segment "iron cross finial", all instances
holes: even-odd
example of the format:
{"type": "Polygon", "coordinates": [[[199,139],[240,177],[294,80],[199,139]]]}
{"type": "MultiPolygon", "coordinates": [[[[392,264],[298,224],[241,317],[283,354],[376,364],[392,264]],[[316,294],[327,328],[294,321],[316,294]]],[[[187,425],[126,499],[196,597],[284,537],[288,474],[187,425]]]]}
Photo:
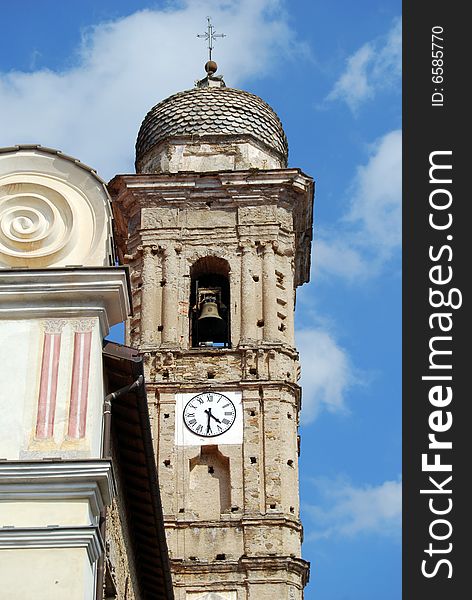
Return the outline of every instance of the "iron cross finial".
{"type": "Polygon", "coordinates": [[[207,31],[203,34],[197,34],[197,37],[203,38],[208,41],[209,59],[211,62],[212,58],[213,43],[217,37],[222,38],[227,36],[224,34],[216,34],[215,29],[211,22],[211,18],[207,17],[208,26],[207,27],[207,31]]]}

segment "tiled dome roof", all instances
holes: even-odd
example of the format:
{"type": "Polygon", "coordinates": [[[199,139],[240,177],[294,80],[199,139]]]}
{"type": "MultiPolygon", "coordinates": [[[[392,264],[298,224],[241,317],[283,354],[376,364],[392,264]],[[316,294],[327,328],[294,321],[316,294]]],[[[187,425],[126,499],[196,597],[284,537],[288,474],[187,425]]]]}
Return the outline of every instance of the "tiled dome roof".
{"type": "Polygon", "coordinates": [[[171,96],[153,107],[146,116],[139,131],[136,146],[136,162],[138,163],[150,149],[166,139],[178,136],[197,135],[251,136],[278,154],[286,166],[288,154],[288,144],[281,122],[271,107],[259,97],[245,91],[226,87],[198,87],[171,96]]]}

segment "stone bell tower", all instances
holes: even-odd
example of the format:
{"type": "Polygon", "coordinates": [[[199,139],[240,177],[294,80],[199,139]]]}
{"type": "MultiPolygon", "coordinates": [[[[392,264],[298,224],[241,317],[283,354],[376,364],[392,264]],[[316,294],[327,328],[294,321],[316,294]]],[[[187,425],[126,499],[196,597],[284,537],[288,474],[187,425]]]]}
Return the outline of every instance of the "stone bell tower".
{"type": "Polygon", "coordinates": [[[299,365],[294,339],[294,307],[296,287],[308,281],[312,232],[313,180],[295,168],[287,168],[288,146],[281,123],[274,111],[259,97],[227,86],[215,73],[217,65],[211,61],[206,66],[207,76],[191,89],[169,97],[152,108],[142,123],[136,146],[136,175],[117,175],[109,184],[113,202],[120,261],[130,264],[134,313],[126,328],[127,343],[138,348],[145,358],[147,389],[154,430],[154,440],[176,600],[301,600],[310,565],[301,558],[302,527],[299,519],[298,428],[300,406],[299,365]]]}

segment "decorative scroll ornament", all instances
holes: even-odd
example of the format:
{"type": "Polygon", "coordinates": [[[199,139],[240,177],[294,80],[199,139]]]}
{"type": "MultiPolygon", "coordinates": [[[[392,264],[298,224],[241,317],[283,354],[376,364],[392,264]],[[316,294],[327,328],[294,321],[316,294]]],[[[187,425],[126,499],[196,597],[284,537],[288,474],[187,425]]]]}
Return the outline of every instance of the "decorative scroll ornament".
{"type": "Polygon", "coordinates": [[[71,241],[73,218],[73,211],[67,198],[56,191],[43,185],[34,185],[27,183],[19,183],[0,186],[0,253],[12,257],[26,257],[33,259],[55,255],[65,250],[71,241]]]}
{"type": "Polygon", "coordinates": [[[93,331],[94,327],[98,323],[98,319],[92,319],[86,319],[76,320],[72,321],[72,327],[74,332],[81,333],[85,333],[93,331]]]}
{"type": "Polygon", "coordinates": [[[63,319],[49,319],[44,322],[44,329],[45,333],[56,334],[60,334],[66,325],[67,321],[63,319]]]}
{"type": "Polygon", "coordinates": [[[109,197],[103,183],[89,167],[54,150],[37,147],[0,148],[0,268],[29,268],[33,269],[93,266],[109,266],[113,260],[111,237],[111,213],[109,197]]]}

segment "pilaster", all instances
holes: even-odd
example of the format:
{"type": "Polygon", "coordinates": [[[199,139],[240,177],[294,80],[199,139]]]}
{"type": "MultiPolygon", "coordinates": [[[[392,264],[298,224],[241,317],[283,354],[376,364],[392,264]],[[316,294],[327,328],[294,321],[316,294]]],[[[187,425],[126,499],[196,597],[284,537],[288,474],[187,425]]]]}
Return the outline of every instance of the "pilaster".
{"type": "Polygon", "coordinates": [[[256,336],[256,320],[254,316],[254,309],[256,305],[256,300],[254,274],[254,262],[257,258],[255,254],[255,244],[250,240],[241,241],[239,245],[241,249],[241,284],[240,288],[241,296],[241,334],[240,344],[254,343],[256,336]]]}

